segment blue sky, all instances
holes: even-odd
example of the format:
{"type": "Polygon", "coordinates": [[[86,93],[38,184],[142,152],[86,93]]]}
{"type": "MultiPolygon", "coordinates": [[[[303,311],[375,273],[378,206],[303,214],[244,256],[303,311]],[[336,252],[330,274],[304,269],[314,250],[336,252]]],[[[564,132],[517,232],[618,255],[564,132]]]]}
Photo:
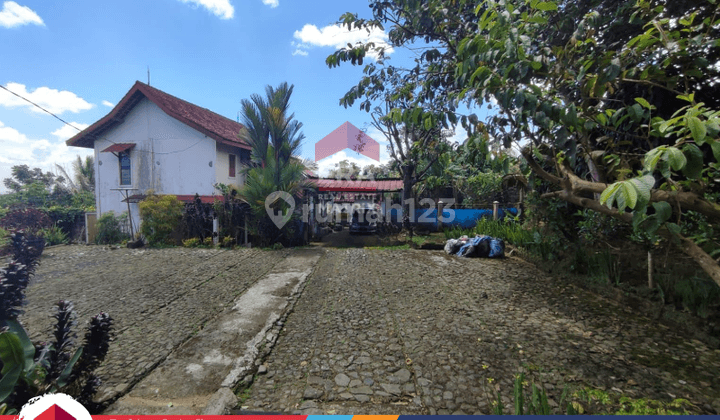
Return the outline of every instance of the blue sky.
{"type": "MultiPolygon", "coordinates": [[[[350,33],[334,24],[348,10],[370,18],[367,0],[319,1],[261,0],[132,0],[115,1],[79,0],[61,2],[42,0],[0,1],[0,45],[4,46],[0,66],[0,84],[48,108],[65,120],[83,128],[107,114],[138,79],[146,83],[148,65],[152,86],[233,119],[237,118],[241,100],[255,93],[264,94],[265,85],[275,86],[284,81],[295,85],[291,109],[303,124],[306,138],[302,153],[307,159],[314,159],[314,144],[347,120],[361,129],[371,126],[367,112],[339,107],[339,98],[361,77],[362,68],[349,65],[329,70],[324,59],[340,46],[368,38],[366,32],[350,33]]],[[[65,165],[77,155],[88,155],[91,150],[64,146],[64,141],[78,131],[0,89],[0,180],[9,176],[12,165],[22,164],[51,170],[55,163],[65,165]]],[[[350,150],[320,161],[321,173],[333,166],[335,162],[348,158],[363,166],[374,162],[350,150]]],[[[367,133],[381,144],[381,161],[388,161],[384,139],[371,127],[367,133]]],[[[410,59],[408,51],[393,51],[391,57],[397,64],[410,59]]],[[[370,35],[379,42],[387,38],[380,30],[370,35]]]]}

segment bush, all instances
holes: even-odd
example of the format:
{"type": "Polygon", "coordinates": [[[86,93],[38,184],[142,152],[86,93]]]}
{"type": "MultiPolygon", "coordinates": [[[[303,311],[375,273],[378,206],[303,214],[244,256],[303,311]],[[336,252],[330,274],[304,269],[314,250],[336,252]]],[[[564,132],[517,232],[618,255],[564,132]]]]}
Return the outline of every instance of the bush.
{"type": "Polygon", "coordinates": [[[51,246],[51,245],[66,244],[68,241],[68,235],[60,229],[57,225],[54,225],[49,228],[39,230],[39,235],[45,239],[46,245],[51,246]]]}
{"type": "Polygon", "coordinates": [[[202,244],[202,240],[199,238],[189,238],[191,239],[184,240],[182,241],[183,247],[194,248],[199,246],[202,244]]]}
{"type": "Polygon", "coordinates": [[[48,215],[44,212],[34,208],[24,208],[26,209],[13,210],[7,213],[0,221],[0,227],[9,230],[15,231],[22,230],[31,234],[37,234],[41,229],[50,228],[53,224],[48,215]]]}
{"type": "Polygon", "coordinates": [[[184,205],[174,195],[168,195],[160,196],[151,194],[139,204],[142,223],[140,230],[146,239],[149,245],[173,244],[172,234],[179,228],[183,213],[183,209],[184,205]]]}
{"type": "Polygon", "coordinates": [[[55,225],[66,234],[68,238],[72,238],[73,233],[76,227],[76,226],[84,224],[85,208],[77,207],[53,206],[48,208],[44,208],[54,225],[55,225]]]}
{"type": "Polygon", "coordinates": [[[102,214],[97,222],[97,227],[98,231],[95,240],[96,244],[111,244],[118,243],[128,238],[129,236],[121,230],[122,221],[127,217],[125,212],[118,217],[112,211],[102,214]]]}

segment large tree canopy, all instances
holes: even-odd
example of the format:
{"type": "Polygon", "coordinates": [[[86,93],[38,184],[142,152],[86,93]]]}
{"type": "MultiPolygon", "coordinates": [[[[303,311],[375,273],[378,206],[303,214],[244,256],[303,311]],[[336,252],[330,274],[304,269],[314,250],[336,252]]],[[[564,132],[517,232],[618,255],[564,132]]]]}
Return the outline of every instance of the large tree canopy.
{"type": "MultiPolygon", "coordinates": [[[[720,205],[716,204],[720,189],[720,59],[720,28],[716,0],[687,2],[592,0],[570,1],[510,0],[493,1],[429,0],[370,1],[374,19],[365,20],[348,13],[340,21],[353,28],[387,27],[392,47],[424,48],[412,69],[397,68],[382,60],[365,66],[363,78],[340,102],[347,106],[360,99],[362,108],[370,110],[370,102],[390,96],[410,101],[411,106],[393,111],[403,121],[428,126],[462,124],[473,135],[491,135],[508,145],[518,141],[523,147],[523,154],[534,173],[557,188],[548,195],[634,223],[635,228],[653,234],[662,227],[681,241],[682,248],[720,285],[720,266],[706,251],[682,232],[679,223],[689,210],[713,222],[720,220],[720,205]],[[485,128],[472,116],[459,117],[454,113],[460,103],[477,106],[492,101],[497,111],[485,128]]],[[[337,51],[326,60],[331,67],[347,60],[357,64],[372,45],[357,45],[337,51]]]]}

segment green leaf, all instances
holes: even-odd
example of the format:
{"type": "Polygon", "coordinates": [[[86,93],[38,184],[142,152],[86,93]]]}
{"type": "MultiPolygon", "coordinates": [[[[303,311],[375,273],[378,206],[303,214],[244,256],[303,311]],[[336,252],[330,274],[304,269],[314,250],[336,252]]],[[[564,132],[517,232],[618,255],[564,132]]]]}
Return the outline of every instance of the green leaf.
{"type": "Polygon", "coordinates": [[[687,159],[683,153],[679,149],[675,147],[668,147],[666,151],[666,155],[668,163],[669,163],[671,168],[676,171],[683,169],[687,163],[687,159]]]}
{"type": "Polygon", "coordinates": [[[672,209],[671,205],[667,202],[662,201],[660,202],[656,202],[652,204],[652,205],[655,210],[655,216],[661,224],[665,222],[665,221],[669,220],[672,215],[672,209]]]}
{"type": "Polygon", "coordinates": [[[0,334],[0,359],[3,363],[3,367],[1,372],[2,378],[0,381],[0,401],[5,400],[13,391],[15,385],[20,377],[24,365],[23,348],[21,342],[17,334],[8,331],[0,334]]]}
{"type": "Polygon", "coordinates": [[[683,147],[683,151],[687,159],[687,163],[683,169],[683,175],[689,178],[693,179],[697,179],[701,176],[703,168],[703,154],[699,148],[694,144],[685,144],[683,147]]]}
{"type": "Polygon", "coordinates": [[[653,108],[649,103],[648,101],[641,97],[638,97],[634,100],[644,107],[648,109],[652,109],[653,108]]]}
{"type": "Polygon", "coordinates": [[[693,138],[698,145],[702,145],[706,136],[707,131],[705,126],[699,118],[692,116],[687,118],[686,124],[688,125],[691,131],[693,138]]]}
{"type": "Polygon", "coordinates": [[[79,359],[83,352],[83,347],[77,349],[77,350],[62,372],[59,376],[57,380],[57,384],[59,387],[63,387],[67,385],[67,381],[72,372],[74,366],[79,359]]]}
{"type": "Polygon", "coordinates": [[[645,156],[644,165],[644,169],[649,172],[654,171],[659,161],[662,157],[666,148],[665,146],[661,146],[647,152],[645,156]]]}
{"type": "Polygon", "coordinates": [[[613,200],[614,202],[614,197],[617,192],[619,187],[619,183],[614,183],[609,186],[601,193],[600,200],[600,204],[606,204],[610,208],[612,208],[613,200]]]}
{"type": "Polygon", "coordinates": [[[720,162],[720,141],[716,140],[711,145],[715,159],[718,162],[720,162]]]}
{"type": "Polygon", "coordinates": [[[650,201],[652,189],[655,183],[655,178],[651,175],[645,175],[645,176],[628,180],[633,184],[637,190],[639,197],[640,203],[647,203],[650,201]]]}
{"type": "Polygon", "coordinates": [[[671,233],[676,236],[680,235],[681,231],[681,230],[680,226],[674,223],[667,223],[666,226],[671,233]]]}
{"type": "Polygon", "coordinates": [[[537,9],[543,11],[557,11],[558,9],[558,5],[553,2],[540,2],[534,7],[537,9]]]}
{"type": "Polygon", "coordinates": [[[634,184],[628,181],[624,181],[626,182],[622,182],[621,189],[621,193],[626,202],[628,207],[632,209],[636,207],[638,199],[639,194],[637,189],[634,184]]]}
{"type": "Polygon", "coordinates": [[[8,331],[16,334],[21,344],[23,352],[24,364],[23,370],[29,371],[34,362],[35,352],[35,347],[29,338],[24,328],[16,321],[11,320],[6,322],[8,327],[8,331]]]}

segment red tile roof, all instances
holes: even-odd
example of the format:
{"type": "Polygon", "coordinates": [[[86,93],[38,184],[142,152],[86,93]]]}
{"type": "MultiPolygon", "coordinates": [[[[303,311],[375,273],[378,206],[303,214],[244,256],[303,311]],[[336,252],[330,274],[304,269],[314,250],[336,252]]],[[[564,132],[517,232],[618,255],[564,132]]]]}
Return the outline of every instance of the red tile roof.
{"type": "Polygon", "coordinates": [[[130,90],[114,108],[110,113],[70,139],[65,142],[69,146],[93,148],[95,140],[101,137],[109,129],[123,122],[126,115],[145,97],[155,104],[170,116],[221,143],[250,150],[250,146],[238,138],[238,134],[243,127],[240,123],[166,93],[141,82],[137,81],[130,90]]]}
{"type": "Polygon", "coordinates": [[[124,152],[131,149],[135,147],[136,143],[117,143],[112,145],[101,151],[101,153],[104,152],[110,152],[115,153],[124,152]]]}
{"type": "Polygon", "coordinates": [[[367,180],[340,180],[334,179],[321,178],[310,180],[317,187],[319,191],[357,192],[386,192],[399,191],[403,189],[403,180],[395,179],[369,181],[367,180]]]}

